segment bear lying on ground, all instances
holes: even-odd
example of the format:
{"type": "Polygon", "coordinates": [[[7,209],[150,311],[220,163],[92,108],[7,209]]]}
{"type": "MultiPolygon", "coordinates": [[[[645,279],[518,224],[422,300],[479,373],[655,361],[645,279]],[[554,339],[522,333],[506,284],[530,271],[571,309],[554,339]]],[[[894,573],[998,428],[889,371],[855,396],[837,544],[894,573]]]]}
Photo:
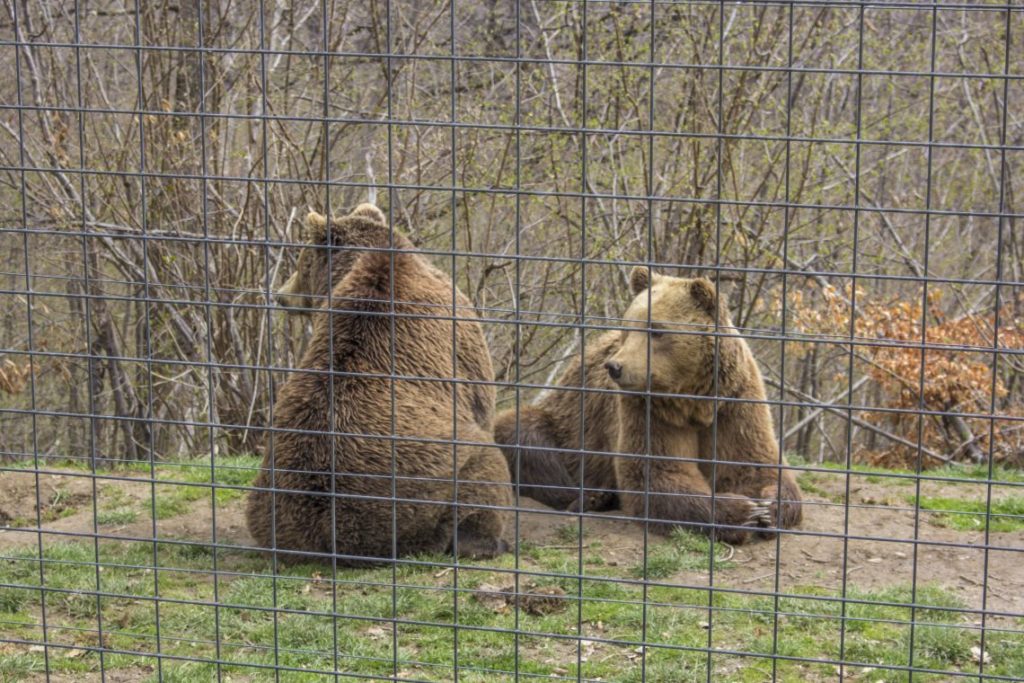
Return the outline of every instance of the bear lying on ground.
{"type": "MultiPolygon", "coordinates": [[[[797,527],[802,517],[799,486],[780,455],[761,374],[746,342],[737,333],[710,280],[651,275],[646,267],[634,268],[630,278],[634,300],[624,315],[627,328],[608,332],[586,345],[583,361],[572,359],[555,387],[536,405],[503,412],[496,420],[495,435],[521,485],[521,493],[558,509],[602,510],[619,506],[630,516],[666,522],[683,522],[714,532],[717,539],[740,544],[748,539],[752,527],[769,536],[771,527],[797,527]],[[716,367],[716,322],[719,335],[716,367]]],[[[664,533],[674,525],[658,523],[651,528],[664,533]]]]}
{"type": "MultiPolygon", "coordinates": [[[[512,494],[506,461],[491,439],[494,399],[493,372],[484,336],[469,301],[456,289],[453,311],[453,282],[413,250],[407,238],[390,230],[381,211],[372,205],[361,205],[351,215],[330,221],[312,212],[306,221],[312,236],[299,258],[297,270],[277,294],[281,304],[320,309],[330,292],[330,311],[316,311],[312,336],[302,361],[278,393],[266,453],[247,506],[247,524],[260,548],[338,555],[342,565],[417,553],[455,551],[463,557],[490,557],[502,552],[512,494]]],[[[302,555],[282,553],[284,560],[301,560],[302,555]]]]}

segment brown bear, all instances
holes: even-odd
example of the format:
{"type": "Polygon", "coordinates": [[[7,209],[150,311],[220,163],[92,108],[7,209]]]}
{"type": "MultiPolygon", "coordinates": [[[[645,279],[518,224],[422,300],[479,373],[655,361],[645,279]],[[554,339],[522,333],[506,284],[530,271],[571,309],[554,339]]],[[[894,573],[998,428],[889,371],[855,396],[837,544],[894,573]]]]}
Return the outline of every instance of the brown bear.
{"type": "Polygon", "coordinates": [[[373,205],[362,205],[349,215],[332,221],[312,212],[307,219],[310,242],[300,255],[297,270],[277,294],[281,304],[316,309],[330,296],[330,310],[316,310],[309,348],[278,394],[264,460],[247,505],[247,525],[259,548],[300,552],[280,555],[290,561],[336,556],[341,564],[355,564],[423,552],[454,552],[467,557],[491,557],[503,551],[512,493],[506,462],[490,437],[494,411],[493,371],[482,329],[469,302],[447,277],[414,251],[408,239],[388,228],[384,215],[373,205]]]}
{"type": "MultiPolygon", "coordinates": [[[[602,510],[619,505],[628,515],[667,522],[682,522],[714,532],[717,539],[735,543],[747,541],[752,527],[768,536],[770,527],[794,528],[801,520],[800,490],[780,455],[760,371],[747,345],[735,329],[710,280],[651,275],[646,267],[637,267],[629,277],[635,298],[624,316],[626,329],[607,332],[586,346],[584,360],[574,359],[551,391],[536,405],[503,412],[496,420],[495,435],[522,487],[521,492],[558,509],[602,510]]],[[[673,524],[654,524],[656,531],[670,530],[673,524]]]]}
{"type": "MultiPolygon", "coordinates": [[[[312,248],[305,248],[300,253],[295,271],[274,294],[278,304],[300,314],[308,314],[323,306],[333,285],[337,285],[352,268],[358,257],[364,253],[360,248],[413,250],[413,245],[405,235],[387,228],[387,219],[379,208],[371,204],[361,204],[345,220],[332,220],[329,229],[327,219],[314,211],[306,217],[305,236],[312,248]],[[360,217],[368,220],[352,220],[360,217]]],[[[490,433],[493,425],[495,401],[494,373],[490,354],[472,303],[452,282],[448,276],[421,257],[417,262],[432,278],[441,282],[449,289],[442,306],[451,306],[453,289],[459,317],[471,319],[460,321],[456,328],[456,353],[458,378],[471,382],[457,387],[460,404],[472,411],[474,420],[484,432],[490,433]]]]}

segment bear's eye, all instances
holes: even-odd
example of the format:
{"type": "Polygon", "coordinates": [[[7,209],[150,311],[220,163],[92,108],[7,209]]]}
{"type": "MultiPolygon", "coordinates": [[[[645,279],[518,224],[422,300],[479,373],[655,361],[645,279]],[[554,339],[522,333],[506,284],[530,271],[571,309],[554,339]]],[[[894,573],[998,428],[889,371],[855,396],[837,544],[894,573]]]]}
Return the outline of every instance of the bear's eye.
{"type": "Polygon", "coordinates": [[[655,329],[650,331],[650,339],[661,339],[664,335],[664,331],[655,329]]]}

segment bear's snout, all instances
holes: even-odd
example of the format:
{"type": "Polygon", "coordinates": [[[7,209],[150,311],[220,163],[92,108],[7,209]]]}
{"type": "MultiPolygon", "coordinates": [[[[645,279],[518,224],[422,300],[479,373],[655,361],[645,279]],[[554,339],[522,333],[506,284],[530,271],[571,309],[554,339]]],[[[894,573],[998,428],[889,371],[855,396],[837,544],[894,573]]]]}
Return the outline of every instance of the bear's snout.
{"type": "Polygon", "coordinates": [[[609,360],[604,363],[605,368],[608,372],[610,377],[614,380],[618,380],[621,379],[623,367],[621,363],[613,360],[609,360]]]}
{"type": "Polygon", "coordinates": [[[285,308],[293,308],[297,309],[303,306],[301,298],[291,294],[279,291],[274,294],[274,298],[278,306],[285,308]]]}
{"type": "Polygon", "coordinates": [[[299,283],[299,274],[297,270],[288,279],[274,294],[274,298],[279,306],[286,307],[299,308],[303,306],[303,302],[302,297],[298,295],[299,283]]]}

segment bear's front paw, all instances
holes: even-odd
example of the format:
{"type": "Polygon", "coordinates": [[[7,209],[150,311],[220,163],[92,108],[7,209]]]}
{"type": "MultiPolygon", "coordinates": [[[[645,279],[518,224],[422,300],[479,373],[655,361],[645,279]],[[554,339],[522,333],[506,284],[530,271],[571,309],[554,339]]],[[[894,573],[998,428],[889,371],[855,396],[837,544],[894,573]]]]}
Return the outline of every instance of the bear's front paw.
{"type": "Polygon", "coordinates": [[[776,514],[774,504],[766,501],[755,501],[751,509],[749,522],[751,526],[764,527],[773,527],[776,514]]]}
{"type": "Polygon", "coordinates": [[[777,485],[766,486],[760,491],[758,504],[766,510],[766,514],[759,520],[758,526],[765,530],[758,533],[763,537],[771,537],[780,528],[790,528],[798,525],[800,520],[800,505],[798,496],[786,495],[784,487],[781,502],[777,485]]]}
{"type": "Polygon", "coordinates": [[[756,502],[760,512],[757,522],[757,526],[763,528],[772,528],[778,526],[779,517],[778,494],[776,486],[772,485],[763,488],[760,492],[756,502]]]}
{"type": "Polygon", "coordinates": [[[769,513],[768,508],[760,501],[756,501],[748,497],[734,494],[716,494],[714,503],[715,513],[715,521],[714,536],[716,540],[732,544],[741,544],[747,541],[751,532],[737,527],[756,527],[761,525],[769,513]]]}

